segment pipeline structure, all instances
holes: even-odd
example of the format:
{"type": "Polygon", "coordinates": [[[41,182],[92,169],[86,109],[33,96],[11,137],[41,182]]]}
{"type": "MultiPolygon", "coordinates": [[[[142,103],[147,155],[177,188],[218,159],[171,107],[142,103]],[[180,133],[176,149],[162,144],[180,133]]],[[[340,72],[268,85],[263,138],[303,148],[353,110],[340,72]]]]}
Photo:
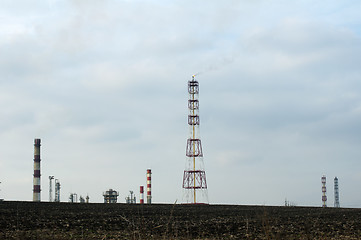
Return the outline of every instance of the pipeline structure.
{"type": "Polygon", "coordinates": [[[136,204],[136,197],[133,191],[128,191],[130,192],[130,196],[129,194],[125,199],[127,204],[136,204]]]}
{"type": "Polygon", "coordinates": [[[183,183],[182,185],[184,194],[183,195],[183,199],[184,203],[199,204],[199,203],[208,204],[208,194],[206,178],[206,174],[204,169],[203,154],[200,136],[199,125],[200,125],[199,110],[199,84],[194,74],[191,81],[188,81],[188,91],[189,95],[188,106],[189,112],[188,119],[188,123],[190,132],[190,136],[187,140],[186,151],[186,168],[183,174],[183,183]]]}
{"type": "Polygon", "coordinates": [[[41,188],[40,175],[41,177],[40,170],[40,161],[41,161],[40,157],[40,153],[41,139],[35,139],[34,142],[34,165],[33,184],[33,201],[36,202],[40,202],[41,200],[41,196],[40,191],[41,193],[41,188]]]}

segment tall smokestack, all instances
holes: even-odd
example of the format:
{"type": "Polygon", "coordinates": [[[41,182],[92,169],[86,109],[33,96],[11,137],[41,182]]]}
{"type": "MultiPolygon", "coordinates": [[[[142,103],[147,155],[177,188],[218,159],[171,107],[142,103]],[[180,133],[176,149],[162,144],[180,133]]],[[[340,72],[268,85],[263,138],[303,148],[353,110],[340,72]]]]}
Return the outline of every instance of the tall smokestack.
{"type": "Polygon", "coordinates": [[[140,186],[140,204],[144,204],[144,186],[140,186]]]}
{"type": "Polygon", "coordinates": [[[41,139],[35,139],[34,142],[34,168],[33,187],[33,201],[35,202],[39,202],[41,201],[41,197],[40,192],[41,191],[40,184],[40,160],[40,153],[41,139]]]}
{"type": "Polygon", "coordinates": [[[151,169],[147,169],[147,204],[151,204],[151,197],[152,199],[151,192],[151,169]]]}

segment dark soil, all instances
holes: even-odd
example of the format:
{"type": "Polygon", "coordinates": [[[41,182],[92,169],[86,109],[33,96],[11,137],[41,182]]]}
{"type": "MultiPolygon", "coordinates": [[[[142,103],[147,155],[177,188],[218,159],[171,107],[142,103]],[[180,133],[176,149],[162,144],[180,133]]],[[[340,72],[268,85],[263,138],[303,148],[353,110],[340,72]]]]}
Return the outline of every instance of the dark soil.
{"type": "Polygon", "coordinates": [[[255,206],[225,205],[180,205],[154,204],[150,205],[100,204],[58,203],[10,202],[0,202],[0,239],[361,239],[361,209],[301,207],[277,207],[255,206]]]}

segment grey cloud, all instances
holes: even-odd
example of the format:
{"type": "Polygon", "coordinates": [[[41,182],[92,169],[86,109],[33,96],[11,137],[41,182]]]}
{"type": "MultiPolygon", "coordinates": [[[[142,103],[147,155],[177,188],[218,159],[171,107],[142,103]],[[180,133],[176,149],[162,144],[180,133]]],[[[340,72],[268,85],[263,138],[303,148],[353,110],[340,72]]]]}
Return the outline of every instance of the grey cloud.
{"type": "MultiPolygon", "coordinates": [[[[185,147],[188,130],[187,121],[187,81],[199,71],[200,93],[201,135],[205,156],[205,161],[213,202],[224,202],[223,195],[231,189],[224,188],[224,176],[237,183],[242,179],[247,179],[242,186],[245,192],[238,192],[226,201],[234,203],[262,204],[263,200],[270,204],[283,204],[284,194],[299,198],[300,203],[318,205],[317,200],[307,198],[318,194],[311,186],[318,184],[319,172],[341,172],[338,161],[341,156],[354,164],[358,158],[360,89],[359,80],[360,41],[354,28],[319,20],[318,16],[308,16],[308,7],[298,2],[297,16],[292,18],[295,5],[285,6],[278,0],[276,6],[265,1],[247,3],[210,1],[207,9],[203,3],[191,1],[173,2],[129,1],[52,1],[50,11],[48,3],[22,6],[32,8],[23,18],[13,16],[22,10],[7,2],[7,15],[15,18],[22,31],[6,40],[0,40],[1,108],[1,145],[6,146],[0,154],[0,159],[11,158],[15,165],[1,162],[7,172],[26,177],[20,184],[10,173],[3,176],[9,184],[2,193],[16,199],[30,199],[26,190],[31,183],[32,143],[34,136],[43,138],[44,174],[54,174],[63,180],[64,192],[88,191],[94,201],[101,201],[101,193],[107,185],[124,192],[144,182],[144,169],[151,166],[157,174],[156,197],[161,201],[173,202],[182,192],[179,187],[185,159],[185,147]],[[254,193],[254,186],[248,182],[260,184],[260,191],[266,191],[270,185],[277,185],[276,194],[265,197],[260,193],[254,193]],[[294,192],[287,182],[289,178],[301,185],[302,193],[294,192]],[[92,188],[78,181],[79,176],[91,183],[92,188]],[[22,191],[11,193],[13,187],[22,186],[22,191]],[[93,178],[107,173],[107,178],[93,178]],[[17,170],[16,164],[27,167],[17,170]],[[130,180],[133,185],[126,183],[124,179],[130,180]],[[166,194],[162,189],[171,189],[166,194]],[[274,11],[268,11],[271,4],[274,11]],[[269,185],[262,185],[266,180],[269,185]]],[[[342,174],[358,175],[356,171],[346,165],[342,168],[342,174]]],[[[343,24],[343,14],[336,11],[335,17],[343,24]]],[[[360,196],[345,196],[345,203],[360,196]]],[[[321,12],[324,18],[328,18],[326,12],[316,7],[316,12],[321,12]]]]}

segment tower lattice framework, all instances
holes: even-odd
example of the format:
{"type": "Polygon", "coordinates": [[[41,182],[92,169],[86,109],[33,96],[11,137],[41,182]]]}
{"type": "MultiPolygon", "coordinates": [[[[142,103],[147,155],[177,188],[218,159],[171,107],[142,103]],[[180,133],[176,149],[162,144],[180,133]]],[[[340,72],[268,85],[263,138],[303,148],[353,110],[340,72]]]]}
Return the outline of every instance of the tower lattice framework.
{"type": "Polygon", "coordinates": [[[339,195],[339,188],[338,179],[336,176],[334,179],[334,198],[335,196],[334,203],[334,207],[336,208],[340,208],[339,195]]]}
{"type": "Polygon", "coordinates": [[[327,207],[327,202],[326,187],[326,176],[322,176],[321,180],[322,184],[322,207],[327,207]]]}
{"type": "Polygon", "coordinates": [[[188,105],[189,113],[188,118],[189,132],[190,132],[186,147],[186,165],[183,176],[183,186],[184,194],[183,198],[185,203],[200,204],[208,204],[208,194],[206,176],[203,159],[203,154],[199,128],[200,123],[199,112],[199,83],[195,79],[194,74],[191,81],[188,81],[188,90],[189,96],[188,105]]]}

